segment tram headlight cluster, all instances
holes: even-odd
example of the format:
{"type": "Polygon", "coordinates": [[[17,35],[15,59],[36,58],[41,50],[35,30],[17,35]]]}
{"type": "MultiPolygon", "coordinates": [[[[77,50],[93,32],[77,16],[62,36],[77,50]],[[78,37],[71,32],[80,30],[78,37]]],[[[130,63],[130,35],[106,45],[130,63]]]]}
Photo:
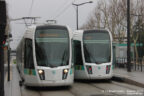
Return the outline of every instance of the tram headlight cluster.
{"type": "Polygon", "coordinates": [[[64,69],[64,73],[68,73],[68,69],[64,69]]]}
{"type": "Polygon", "coordinates": [[[63,80],[66,79],[69,71],[69,69],[63,69],[63,74],[62,78],[63,80]]]}
{"type": "Polygon", "coordinates": [[[45,80],[45,75],[44,70],[40,69],[38,71],[39,76],[41,80],[45,80]]]}
{"type": "Polygon", "coordinates": [[[107,65],[106,68],[106,74],[109,74],[110,72],[111,65],[107,65]]]}
{"type": "Polygon", "coordinates": [[[88,74],[92,74],[92,67],[90,66],[86,66],[88,73],[88,74]]]}
{"type": "Polygon", "coordinates": [[[38,70],[39,75],[40,74],[43,74],[44,71],[42,70],[38,70]]]}

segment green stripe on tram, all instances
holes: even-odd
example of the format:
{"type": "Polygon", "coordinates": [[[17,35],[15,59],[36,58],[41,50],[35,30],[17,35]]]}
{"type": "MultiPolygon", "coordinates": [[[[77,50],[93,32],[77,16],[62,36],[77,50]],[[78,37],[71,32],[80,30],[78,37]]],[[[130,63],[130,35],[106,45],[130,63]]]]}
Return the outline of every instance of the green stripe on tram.
{"type": "Polygon", "coordinates": [[[74,74],[74,68],[71,68],[70,71],[70,75],[74,74]]]}
{"type": "Polygon", "coordinates": [[[24,69],[24,74],[28,74],[29,73],[28,69],[24,69]]]}
{"type": "Polygon", "coordinates": [[[36,76],[36,72],[33,68],[32,73],[35,77],[36,76]]]}
{"type": "Polygon", "coordinates": [[[114,67],[114,66],[112,65],[111,67],[113,71],[114,67]]]}
{"type": "Polygon", "coordinates": [[[84,40],[85,43],[105,43],[103,44],[108,43],[111,41],[107,40],[84,40]]]}
{"type": "Polygon", "coordinates": [[[85,70],[84,66],[82,65],[75,65],[75,70],[85,70]]]}
{"type": "Polygon", "coordinates": [[[28,75],[32,75],[36,76],[36,72],[35,69],[24,69],[24,74],[28,75]]]}

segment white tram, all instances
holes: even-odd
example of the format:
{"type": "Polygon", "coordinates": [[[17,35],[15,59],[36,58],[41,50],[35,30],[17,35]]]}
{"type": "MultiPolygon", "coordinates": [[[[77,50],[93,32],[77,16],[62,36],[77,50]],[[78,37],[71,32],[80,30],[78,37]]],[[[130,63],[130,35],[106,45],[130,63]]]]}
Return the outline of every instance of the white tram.
{"type": "Polygon", "coordinates": [[[36,26],[38,25],[32,25],[32,26],[28,28],[23,37],[20,43],[17,48],[17,66],[25,86],[68,86],[72,84],[73,84],[74,72],[74,70],[72,62],[72,48],[71,44],[72,36],[72,32],[69,27],[65,26],[57,25],[42,25],[36,26]]]}
{"type": "Polygon", "coordinates": [[[75,79],[106,79],[110,80],[112,77],[113,70],[112,61],[113,56],[112,52],[112,36],[110,32],[106,30],[101,29],[99,30],[78,30],[74,32],[73,41],[74,45],[74,58],[75,74],[75,79]]]}

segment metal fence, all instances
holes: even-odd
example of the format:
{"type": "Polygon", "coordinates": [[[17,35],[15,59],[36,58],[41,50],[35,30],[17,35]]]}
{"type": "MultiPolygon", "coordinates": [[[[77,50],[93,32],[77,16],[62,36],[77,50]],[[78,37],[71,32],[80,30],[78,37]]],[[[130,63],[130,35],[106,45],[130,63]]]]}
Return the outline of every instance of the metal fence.
{"type": "MultiPolygon", "coordinates": [[[[131,66],[132,70],[136,70],[134,71],[138,70],[142,72],[144,69],[144,59],[142,58],[138,58],[136,62],[136,58],[132,58],[131,61],[131,66]]],[[[116,60],[115,67],[123,68],[127,68],[127,58],[123,58],[117,57],[116,60]]]]}

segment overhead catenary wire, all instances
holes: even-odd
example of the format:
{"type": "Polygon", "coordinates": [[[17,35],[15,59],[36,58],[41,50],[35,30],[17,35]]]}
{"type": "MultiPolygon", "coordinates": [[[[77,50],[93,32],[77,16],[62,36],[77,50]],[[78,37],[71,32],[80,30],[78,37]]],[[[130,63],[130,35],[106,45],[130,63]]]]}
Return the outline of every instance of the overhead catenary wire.
{"type": "MultiPolygon", "coordinates": [[[[51,19],[55,19],[61,16],[64,12],[70,8],[71,4],[72,3],[76,1],[76,0],[71,1],[73,2],[67,3],[70,1],[68,0],[66,1],[68,2],[65,2],[60,6],[61,7],[57,9],[59,10],[58,11],[60,10],[59,9],[62,9],[61,8],[62,7],[67,4],[68,4],[68,5],[64,7],[62,11],[59,12],[59,13],[57,12],[54,12],[59,14],[55,15],[55,17],[51,19]]],[[[32,11],[34,3],[34,0],[32,0],[31,5],[29,11],[29,16],[31,16],[32,11]]]]}
{"type": "Polygon", "coordinates": [[[56,15],[54,13],[56,13],[62,10],[63,7],[69,3],[69,0],[64,1],[66,2],[62,2],[64,3],[60,5],[55,12],[53,12],[53,15],[56,15]]]}
{"type": "MultiPolygon", "coordinates": [[[[66,12],[70,7],[72,3],[71,1],[67,6],[66,5],[62,11],[61,11],[53,18],[54,20],[59,17],[63,14],[65,13],[63,12],[66,12]]],[[[76,0],[72,1],[74,2],[76,0]]]]}
{"type": "Polygon", "coordinates": [[[34,2],[34,0],[32,0],[29,12],[29,16],[31,16],[32,11],[34,2]]]}

